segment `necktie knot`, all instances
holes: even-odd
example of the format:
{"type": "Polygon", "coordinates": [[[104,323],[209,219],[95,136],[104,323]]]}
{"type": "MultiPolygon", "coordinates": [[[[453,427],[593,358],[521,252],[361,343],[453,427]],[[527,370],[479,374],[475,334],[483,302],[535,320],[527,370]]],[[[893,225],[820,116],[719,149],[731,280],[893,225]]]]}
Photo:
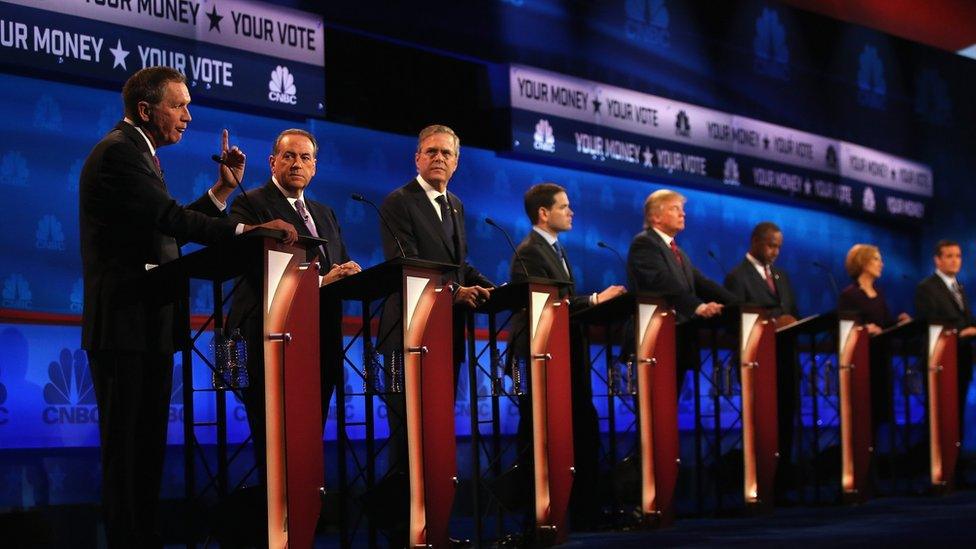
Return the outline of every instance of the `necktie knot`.
{"type": "Polygon", "coordinates": [[[775,295],[777,294],[774,277],[769,264],[764,264],[764,270],[766,283],[771,293],[775,295]]]}
{"type": "Polygon", "coordinates": [[[303,221],[310,234],[315,237],[319,236],[313,221],[308,212],[302,199],[296,200],[294,205],[297,212],[303,221]]]}
{"type": "Polygon", "coordinates": [[[671,250],[679,266],[683,266],[683,260],[681,255],[679,251],[679,248],[676,242],[676,239],[672,239],[670,245],[671,250]]]}

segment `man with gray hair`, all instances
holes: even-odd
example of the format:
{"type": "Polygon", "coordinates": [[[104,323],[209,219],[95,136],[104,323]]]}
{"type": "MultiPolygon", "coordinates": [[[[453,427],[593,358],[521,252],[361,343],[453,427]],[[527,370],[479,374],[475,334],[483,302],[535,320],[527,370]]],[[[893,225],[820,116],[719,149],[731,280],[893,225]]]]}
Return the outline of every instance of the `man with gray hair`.
{"type": "MultiPolygon", "coordinates": [[[[91,151],[82,169],[79,184],[79,224],[84,283],[84,306],[82,318],[82,346],[87,352],[98,407],[102,465],[102,500],[108,547],[146,547],[163,546],[155,524],[165,452],[174,352],[187,346],[189,328],[182,304],[160,296],[160,291],[146,283],[146,270],[179,258],[180,244],[189,241],[212,245],[254,228],[252,224],[237,224],[223,216],[226,202],[244,171],[245,155],[236,147],[229,147],[227,130],[222,133],[221,164],[215,184],[189,206],[179,205],[168,192],[156,149],[179,143],[190,122],[190,95],[184,75],[169,67],[150,67],[134,73],[123,86],[124,117],[91,151]]],[[[284,240],[290,244],[298,238],[295,229],[280,220],[267,220],[262,227],[284,231],[284,240]]]]}
{"type": "MultiPolygon", "coordinates": [[[[316,173],[318,148],[316,138],[306,130],[294,128],[282,131],[276,138],[268,159],[271,175],[264,186],[250,190],[233,202],[230,216],[243,223],[257,223],[273,218],[279,218],[291,224],[300,236],[324,238],[328,243],[308,250],[308,261],[318,260],[320,267],[320,284],[325,285],[359,272],[361,267],[349,258],[335,211],[325,204],[308,198],[305,192],[316,173]]],[[[242,391],[254,445],[255,459],[262,477],[265,471],[266,442],[265,397],[260,271],[243,278],[234,296],[226,324],[227,333],[239,328],[248,343],[248,356],[249,387],[242,391]]],[[[342,359],[341,303],[322,301],[320,305],[321,359],[321,397],[323,426],[327,416],[329,403],[340,375],[342,359]]]]}
{"type": "MultiPolygon", "coordinates": [[[[407,257],[458,265],[459,268],[445,274],[445,282],[451,284],[456,311],[454,318],[454,378],[457,383],[458,367],[465,357],[464,334],[464,308],[474,308],[488,299],[493,283],[468,262],[464,212],[464,206],[458,197],[447,188],[459,162],[459,138],[451,128],[443,125],[431,125],[420,131],[415,158],[417,175],[406,184],[390,193],[381,205],[381,210],[396,234],[396,239],[382,226],[381,231],[384,254],[387,259],[401,256],[396,240],[400,242],[407,257]]],[[[388,299],[379,330],[381,338],[389,335],[399,317],[399,300],[388,299]]]]}

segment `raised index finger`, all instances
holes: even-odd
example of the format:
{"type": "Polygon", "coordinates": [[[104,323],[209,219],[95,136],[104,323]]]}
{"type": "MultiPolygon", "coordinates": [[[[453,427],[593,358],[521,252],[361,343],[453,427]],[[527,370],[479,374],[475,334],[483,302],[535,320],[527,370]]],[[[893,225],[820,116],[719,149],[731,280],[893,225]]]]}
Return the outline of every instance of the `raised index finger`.
{"type": "Polygon", "coordinates": [[[226,128],[222,130],[221,147],[221,152],[223,153],[229,150],[229,133],[226,128]]]}

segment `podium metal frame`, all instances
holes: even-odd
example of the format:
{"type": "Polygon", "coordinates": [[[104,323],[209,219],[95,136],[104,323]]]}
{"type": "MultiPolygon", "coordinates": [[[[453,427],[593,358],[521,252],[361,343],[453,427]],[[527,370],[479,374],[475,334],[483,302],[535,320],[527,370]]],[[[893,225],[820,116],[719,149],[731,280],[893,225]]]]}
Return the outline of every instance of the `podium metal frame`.
{"type": "Polygon", "coordinates": [[[692,369],[695,412],[695,478],[698,513],[705,512],[705,474],[711,472],[716,512],[723,513],[728,495],[737,491],[729,485],[729,479],[742,475],[741,500],[747,507],[768,512],[773,502],[773,485],[778,457],[778,445],[776,427],[776,375],[775,326],[764,309],[743,305],[736,311],[732,308],[716,319],[695,319],[680,328],[687,331],[685,337],[694,337],[699,368],[692,369]],[[729,465],[723,461],[724,456],[741,445],[742,471],[727,470],[729,465]],[[723,402],[734,415],[732,422],[723,422],[723,402]],[[712,414],[705,414],[702,398],[711,398],[712,414]],[[738,407],[731,398],[741,395],[738,407]],[[703,395],[703,384],[707,385],[708,393],[703,395]]]}
{"type": "MultiPolygon", "coordinates": [[[[212,282],[214,311],[180,350],[182,380],[184,455],[184,489],[186,503],[187,547],[196,547],[199,509],[210,492],[219,500],[243,486],[257,467],[253,466],[232,486],[229,467],[241,454],[251,439],[250,435],[231,452],[227,437],[227,392],[232,391],[240,398],[239,390],[195,386],[192,363],[194,354],[213,372],[217,369],[207,353],[198,347],[199,339],[212,327],[216,336],[223,332],[223,308],[241,283],[239,279],[225,298],[222,284],[252,269],[248,262],[262,261],[263,301],[266,305],[265,313],[275,319],[268,327],[277,337],[265,341],[265,353],[280,348],[279,366],[290,360],[306,366],[292,367],[287,375],[279,368],[277,391],[293,391],[295,379],[311,388],[293,400],[298,404],[310,399],[318,406],[318,300],[308,299],[318,282],[315,264],[305,262],[306,251],[303,247],[281,245],[278,232],[258,229],[234,238],[230,242],[201,249],[150,271],[148,281],[163,296],[170,296],[182,305],[182,311],[188,315],[189,279],[202,279],[212,282]],[[206,420],[196,419],[195,398],[196,393],[213,393],[216,417],[206,420]],[[197,439],[197,429],[216,429],[216,466],[209,464],[207,452],[197,439]],[[197,461],[207,478],[202,488],[197,487],[197,461]],[[268,273],[269,256],[279,254],[274,273],[268,273]],[[269,275],[274,277],[273,289],[268,287],[269,275]],[[315,377],[314,384],[308,383],[309,376],[315,377]]],[[[311,542],[321,503],[319,492],[323,477],[321,446],[317,450],[298,438],[294,442],[283,437],[283,420],[294,430],[304,433],[309,423],[298,416],[291,420],[282,417],[289,406],[272,413],[271,423],[277,423],[281,447],[275,467],[274,498],[270,506],[268,525],[269,544],[287,545],[290,540],[300,546],[311,542]]],[[[320,421],[310,422],[320,428],[320,421]]]]}
{"type": "MultiPolygon", "coordinates": [[[[675,315],[669,304],[662,298],[646,294],[627,294],[576,313],[572,319],[591,328],[601,328],[605,340],[596,354],[587,353],[589,367],[607,387],[606,394],[594,394],[594,398],[606,398],[608,407],[607,421],[609,425],[607,458],[612,472],[617,466],[618,449],[615,404],[625,405],[633,411],[635,419],[631,425],[634,431],[634,443],[623,455],[623,462],[634,462],[640,478],[635,504],[639,525],[645,527],[661,527],[672,523],[675,515],[674,496],[680,463],[677,412],[675,337],[675,315]],[[613,350],[619,340],[624,362],[616,360],[613,350]],[[603,357],[605,371],[596,370],[595,364],[603,357]]],[[[613,494],[614,516],[633,516],[630,506],[623,503],[624,494],[613,494]]]]}
{"type": "Polygon", "coordinates": [[[510,345],[516,334],[509,335],[509,344],[503,353],[498,347],[498,330],[510,325],[515,312],[525,308],[528,348],[527,365],[533,429],[532,439],[534,544],[562,543],[568,536],[567,515],[573,471],[573,435],[571,413],[569,325],[568,301],[559,297],[559,281],[531,277],[526,281],[494,289],[490,300],[473,312],[488,315],[488,344],[477,353],[473,318],[469,319],[468,363],[471,440],[473,516],[475,521],[475,544],[481,545],[484,535],[484,515],[494,514],[496,541],[505,535],[505,523],[513,522],[505,497],[491,487],[504,473],[503,461],[512,444],[502,446],[500,401],[506,397],[518,406],[518,395],[506,390],[503,376],[504,364],[513,364],[516,351],[510,345]],[[479,405],[485,398],[491,401],[491,418],[483,420],[480,416],[479,405]],[[492,389],[489,395],[478,394],[481,377],[487,377],[492,389]],[[499,326],[497,316],[505,311],[514,313],[499,326]],[[482,364],[485,352],[489,352],[488,369],[482,364]],[[481,430],[484,426],[491,427],[487,437],[481,430]],[[487,460],[482,468],[482,454],[487,460]]]}
{"type": "Polygon", "coordinates": [[[381,535],[375,511],[372,515],[356,505],[362,505],[364,497],[379,500],[374,491],[396,471],[392,467],[378,477],[377,458],[397,432],[392,432],[387,440],[378,443],[375,437],[375,404],[379,401],[389,403],[389,396],[402,391],[380,386],[384,377],[387,383],[394,383],[387,367],[382,365],[377,349],[386,349],[391,342],[402,353],[403,389],[406,405],[403,426],[406,430],[408,461],[409,517],[406,543],[411,547],[448,545],[448,523],[457,482],[454,419],[452,312],[453,301],[450,290],[440,282],[444,274],[457,266],[398,257],[324,287],[321,292],[331,298],[357,302],[362,306],[362,324],[349,343],[344,345],[343,368],[350,367],[364,390],[349,393],[341,379],[336,388],[337,450],[340,542],[345,548],[365,543],[370,547],[378,547],[381,535]],[[399,328],[381,338],[402,338],[401,342],[373,341],[373,323],[387,299],[398,295],[402,300],[399,328]],[[365,419],[361,422],[348,422],[344,405],[347,398],[364,398],[365,419]],[[351,443],[349,428],[365,428],[364,451],[351,443]],[[357,343],[363,350],[363,364],[357,365],[347,355],[357,343]],[[366,541],[359,538],[364,520],[366,541]]]}
{"type": "Polygon", "coordinates": [[[779,364],[780,368],[792,368],[795,382],[792,391],[796,407],[792,418],[793,440],[791,455],[796,471],[793,486],[797,491],[801,502],[827,503],[837,501],[840,495],[839,466],[828,462],[826,452],[832,448],[841,449],[840,421],[839,371],[837,365],[838,339],[838,318],[835,311],[811,316],[777,329],[777,346],[791,359],[791,364],[779,364]],[[837,482],[827,482],[824,473],[837,467],[837,482]],[[810,406],[809,418],[804,411],[804,399],[809,399],[810,406]],[[808,489],[812,484],[813,496],[808,498],[808,489]]]}

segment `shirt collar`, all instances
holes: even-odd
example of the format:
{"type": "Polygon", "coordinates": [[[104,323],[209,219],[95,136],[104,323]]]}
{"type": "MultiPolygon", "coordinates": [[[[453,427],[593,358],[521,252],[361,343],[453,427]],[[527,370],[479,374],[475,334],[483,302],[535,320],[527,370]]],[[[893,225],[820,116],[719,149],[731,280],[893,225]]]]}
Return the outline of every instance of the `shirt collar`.
{"type": "Polygon", "coordinates": [[[272,182],[293,207],[296,201],[303,198],[303,189],[300,189],[297,198],[291,198],[288,194],[279,183],[273,174],[271,177],[272,182]]]}
{"type": "Polygon", "coordinates": [[[956,277],[947,275],[936,268],[935,273],[941,278],[948,288],[952,289],[953,285],[957,283],[956,277]]]}
{"type": "Polygon", "coordinates": [[[672,237],[663,232],[656,228],[652,227],[653,231],[657,233],[664,241],[669,248],[674,240],[674,237],[672,237]]]}
{"type": "Polygon", "coordinates": [[[440,192],[427,182],[418,174],[416,178],[418,182],[428,197],[432,201],[436,201],[437,197],[442,195],[446,196],[446,191],[443,193],[440,192]]]}
{"type": "Polygon", "coordinates": [[[765,270],[766,265],[757,259],[749,253],[746,254],[746,259],[756,267],[762,270],[765,270]]]}
{"type": "Polygon", "coordinates": [[[145,133],[143,129],[135,124],[130,118],[126,117],[125,116],[124,121],[134,127],[138,132],[142,136],[146,142],[149,148],[151,155],[154,156],[156,155],[156,150],[152,142],[145,133]]]}
{"type": "Polygon", "coordinates": [[[547,243],[551,246],[558,241],[557,237],[552,236],[552,235],[536,226],[533,226],[532,229],[546,240],[547,243]]]}

